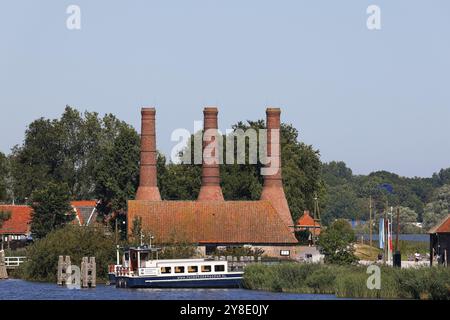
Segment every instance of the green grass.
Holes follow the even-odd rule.
[[[366,273],[368,268],[361,266],[343,266],[316,264],[283,263],[278,265],[270,266],[257,264],[249,266],[245,269],[244,280],[245,287],[249,289],[282,292],[330,294],[334,294],[338,297],[353,298],[404,299],[450,299],[450,268],[437,267],[427,268],[399,269],[381,266],[381,288],[372,290],[367,288],[367,280],[370,275]]]

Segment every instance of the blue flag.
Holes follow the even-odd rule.
[[[380,218],[379,227],[379,247],[380,249],[384,249],[384,229],[385,227],[384,218]]]

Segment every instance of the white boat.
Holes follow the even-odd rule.
[[[131,247],[125,250],[123,255],[122,264],[118,264],[110,266],[109,273],[110,284],[114,284],[119,288],[226,288],[241,287],[243,276],[243,271],[230,271],[228,261],[221,261],[206,259],[157,259],[158,249],[145,246],[139,247]],[[156,259],[153,259],[154,253],[156,253]]]

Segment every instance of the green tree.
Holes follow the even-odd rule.
[[[415,211],[410,208],[406,207],[399,207],[400,213],[400,232],[403,233],[420,233],[421,229],[418,227],[412,224],[418,222],[418,215]],[[396,227],[396,223],[394,227],[395,229]],[[395,219],[395,220],[397,224],[396,217]]]
[[[332,264],[350,264],[354,263],[358,260],[354,253],[353,243],[355,242],[355,235],[350,224],[346,221],[341,219],[334,222],[320,234],[318,244],[322,252],[325,256],[325,262]]]
[[[20,146],[14,146],[11,155],[11,174],[13,182],[11,183],[15,196],[19,202],[25,202],[25,198],[30,198],[32,191],[42,188],[49,182],[66,183],[73,199],[92,199],[97,198],[96,189],[96,173],[98,164],[102,159],[104,154],[110,151],[120,133],[121,128],[129,128],[127,124],[110,114],[100,118],[97,113],[89,112],[82,113],[71,107],[67,106],[60,118],[51,120],[42,118],[33,121],[26,130],[24,143]]]
[[[75,215],[71,206],[70,205],[70,194],[66,184],[57,184],[50,181],[45,188],[36,190],[32,195],[32,200],[31,205],[33,209],[31,220],[31,232],[34,238],[39,239],[43,238],[52,231],[63,227],[74,219]]]
[[[450,183],[441,187],[436,190],[431,202],[426,205],[425,211],[423,219],[423,226],[425,230],[428,230],[437,224],[443,219],[450,213]]]
[[[118,130],[118,134],[114,139],[111,148],[105,150],[102,158],[98,163],[95,173],[95,177],[96,183],[95,188],[95,192],[99,200],[99,204],[97,208],[101,216],[106,220],[114,222],[114,219],[120,219],[121,222],[125,220],[127,209],[127,201],[134,198],[136,193],[139,181],[139,166],[140,144],[139,134],[130,126],[121,126]],[[126,226],[122,223],[119,223],[121,230],[121,234],[125,235]]]
[[[8,198],[8,184],[9,170],[8,159],[1,151],[0,153],[0,202],[6,201]]]

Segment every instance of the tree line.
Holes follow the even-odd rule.
[[[138,132],[130,125],[110,114],[102,116],[94,112],[80,112],[68,105],[59,119],[37,119],[28,125],[23,143],[13,147],[9,155],[0,153],[0,202],[30,203],[35,210],[32,223],[32,232],[39,237],[67,223],[71,218],[66,209],[69,200],[98,199],[99,219],[106,224],[126,220],[127,200],[134,198],[139,180],[140,141]],[[373,197],[375,210],[380,212],[386,204],[402,207],[403,214],[410,220],[423,221],[427,224],[435,223],[449,209],[450,197],[450,169],[442,170],[429,178],[405,178],[389,172],[375,172],[367,176],[356,175],[342,162],[321,163],[319,150],[299,140],[299,131],[291,125],[283,123],[281,127],[281,145],[283,180],[287,198],[294,220],[298,218],[304,210],[312,210],[317,196],[324,224],[328,224],[338,218],[353,219],[368,219],[368,198]],[[158,153],[157,165],[159,186],[162,198],[166,200],[193,200],[197,198],[201,183],[201,165],[168,162],[163,154]],[[259,165],[237,164],[221,165],[222,190],[226,200],[256,200],[260,198],[263,182]],[[265,129],[264,120],[237,122],[233,129]],[[45,205],[52,199],[60,204]],[[189,144],[183,152],[190,152]],[[58,216],[49,217],[51,211]],[[119,223],[120,227],[125,228],[124,223]]]

